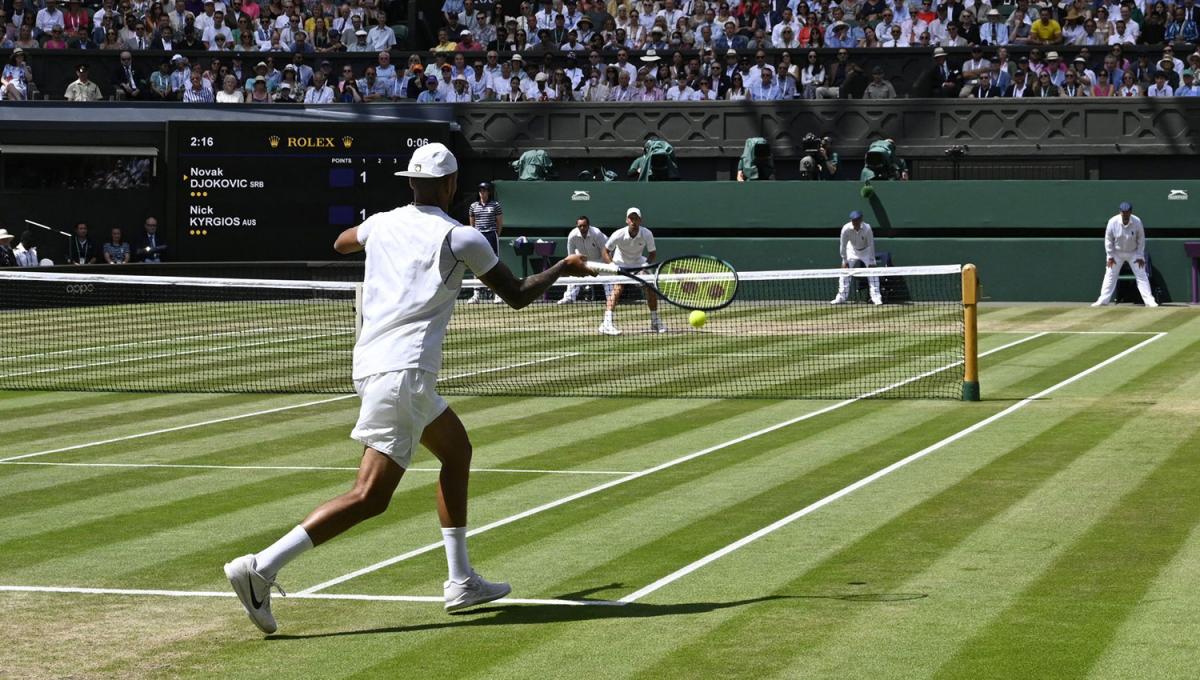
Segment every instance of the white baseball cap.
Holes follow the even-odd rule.
[[[15,237],[9,233],[6,229],[0,228],[0,241],[9,240],[13,239]]]
[[[639,218],[643,216],[642,215],[639,208],[635,207],[631,207],[627,209],[626,217],[636,214]]]
[[[431,143],[418,148],[410,159],[407,170],[394,173],[398,176],[418,178],[439,178],[454,174],[458,169],[456,158],[445,145],[438,143]]]

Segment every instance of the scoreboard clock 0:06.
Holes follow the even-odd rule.
[[[407,181],[393,174],[405,168],[414,150],[432,142],[448,143],[449,125],[441,123],[172,123],[169,127],[168,154],[177,259],[195,261],[322,260],[333,258],[331,245],[337,233],[376,212],[389,210],[412,200]]]

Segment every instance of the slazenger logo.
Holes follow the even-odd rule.
[[[68,284],[66,287],[66,292],[73,294],[82,294],[91,293],[95,290],[93,284],[88,283],[86,284]]]

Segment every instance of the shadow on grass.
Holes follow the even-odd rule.
[[[586,600],[589,593],[610,589],[619,583],[561,596],[557,599],[569,599],[597,603],[592,605],[571,606],[566,605],[529,604],[498,605],[483,607],[452,615],[452,619],[444,622],[341,631],[303,635],[269,635],[266,640],[296,640],[365,635],[406,633],[467,627],[492,626],[530,625],[613,619],[631,619],[708,613],[715,611],[767,602],[786,600],[823,599],[856,602],[893,602],[926,598],[925,594],[911,593],[799,595],[775,595],[724,602],[697,602],[673,604],[649,604],[636,602],[622,605],[612,604],[605,600]]]

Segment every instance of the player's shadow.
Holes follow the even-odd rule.
[[[650,604],[637,602],[620,605],[604,600],[589,600],[587,595],[618,587],[622,584],[612,584],[564,595],[558,599],[592,602],[596,604],[575,606],[543,604],[518,604],[485,606],[454,615],[452,620],[435,623],[383,627],[302,635],[269,635],[267,640],[292,640],[362,635],[407,633],[455,628],[486,626],[532,625],[610,619],[646,618],[707,613],[720,610],[779,600],[822,599],[864,602],[889,602],[924,598],[925,594],[872,594],[774,595],[724,602],[697,602],[673,604]]]

